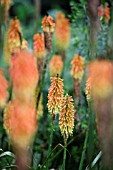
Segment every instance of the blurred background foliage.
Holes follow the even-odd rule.
[[[63,80],[64,78],[65,91],[72,95],[73,95],[73,80],[70,73],[71,68],[70,63],[73,58],[74,54],[78,54],[78,53],[82,56],[87,60],[88,54],[88,40],[87,42],[88,34],[88,20],[86,10],[86,0],[59,0],[55,1],[51,0],[47,1],[48,0],[40,0],[40,9],[39,14],[36,13],[36,9],[35,0],[13,0],[10,10],[10,18],[14,18],[16,16],[20,21],[22,28],[23,34],[29,45],[29,49],[33,47],[33,35],[41,31],[42,33],[41,24],[41,20],[43,16],[47,13],[55,18],[56,11],[63,11],[69,19],[71,24],[71,38],[69,46],[66,53],[66,60],[64,68],[64,73]],[[84,143],[86,131],[88,127],[88,110],[87,103],[85,97],[85,80],[83,79],[82,85],[82,89],[81,104],[77,111],[77,115],[75,118],[75,124],[73,136],[69,138],[67,150],[66,170],[78,170]],[[38,131],[35,138],[33,146],[32,161],[32,167],[29,169],[37,170],[39,166],[43,164],[46,159],[49,139],[50,129],[50,120],[51,122],[50,116],[48,112],[47,105],[47,99],[48,89],[50,85],[50,81],[49,66],[47,69],[45,83],[43,90],[43,105],[44,109],[42,118],[38,121]],[[12,153],[11,147],[8,143],[8,139],[7,138],[6,133],[3,127],[3,122],[2,115],[0,115],[0,169],[14,169],[15,157]],[[49,167],[53,168],[57,170],[61,169],[63,153],[63,149],[61,145],[63,145],[63,139],[60,132],[57,120],[55,123],[55,130],[53,140],[53,145],[52,147],[54,150],[50,158],[50,163]],[[102,22],[101,26],[101,30],[98,37],[98,55],[106,52],[106,46],[108,25]],[[96,133],[95,136],[95,152],[93,158],[97,155],[99,151],[98,146],[98,140],[96,140]],[[88,164],[88,160],[87,158],[88,154],[86,151],[83,167],[84,170]],[[50,58],[57,52],[55,46],[55,41],[53,35],[53,50]],[[100,165],[100,170],[102,165],[98,162],[95,168],[96,170]],[[108,1],[103,1],[104,3]]]

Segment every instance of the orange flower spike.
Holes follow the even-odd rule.
[[[74,106],[74,102],[72,98],[72,97],[67,94],[65,97],[63,97],[61,108],[60,112],[59,121],[59,123],[62,136],[63,135],[65,143],[66,142],[70,134],[71,135],[73,134],[74,122],[74,112],[75,114]]]
[[[58,73],[60,77],[63,67],[63,63],[62,59],[60,55],[54,55],[51,60],[50,63],[50,75],[52,76],[56,76]]]
[[[74,58],[71,63],[72,67],[71,74],[74,79],[77,79],[81,81],[81,80],[83,76],[84,71],[84,67],[85,63],[84,62],[84,58],[78,54],[77,53],[74,57]]]
[[[33,54],[27,51],[23,51],[23,49],[21,52],[13,57],[12,58],[12,66],[10,70],[10,72],[12,80],[14,95],[22,100],[26,100],[28,101],[34,95],[36,87],[38,80],[38,73],[36,59]]]
[[[45,48],[44,35],[40,33],[36,34],[35,34],[33,38],[34,40],[34,50],[35,56],[38,58],[36,59],[40,59],[39,60],[44,58],[46,52]]]
[[[55,23],[52,17],[50,16],[45,16],[42,21],[42,26],[44,34],[44,38],[45,44],[46,49],[50,52],[52,51],[52,33],[54,32],[55,24]]]
[[[60,51],[65,51],[67,48],[69,44],[70,38],[70,24],[68,19],[64,17],[66,16],[62,13],[60,11],[58,14],[57,12],[56,19],[56,25],[55,34],[56,42],[57,46]]]
[[[109,8],[107,3],[104,10],[104,14],[105,18],[107,24],[108,23],[110,19],[110,8]]]
[[[44,32],[52,32],[50,33],[54,32],[55,24],[55,23],[52,17],[50,16],[45,16],[42,21],[42,27]]]
[[[36,116],[35,107],[32,106],[30,102],[29,105],[22,105],[24,104],[20,102],[15,100],[16,101],[9,102],[5,110],[4,117],[4,126],[11,141],[13,145],[14,146],[22,148],[27,148],[32,143],[34,135],[35,135],[37,129],[37,125]]]
[[[61,104],[63,96],[64,91],[63,88],[63,80],[57,76],[58,77],[51,77],[51,85],[49,89],[48,98],[48,102],[47,106],[48,104],[48,108],[49,112],[53,115],[56,115],[59,111],[61,107]]]
[[[8,97],[8,83],[4,76],[3,77],[3,72],[4,71],[0,70],[0,108],[4,107],[4,106],[6,103],[6,101]]]
[[[101,98],[105,98],[111,94],[113,90],[113,64],[108,60],[97,60],[93,62],[89,65],[88,70],[88,77],[90,78],[91,82],[91,92],[94,98],[97,97]]]

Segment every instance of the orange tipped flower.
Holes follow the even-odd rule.
[[[66,16],[62,13],[60,11],[58,14],[57,12],[56,19],[56,23],[55,36],[57,48],[61,51],[65,51],[67,49],[70,39],[70,24],[68,19],[64,17]]]
[[[0,70],[0,108],[2,108],[6,103],[6,102],[8,95],[8,83],[4,76],[3,77],[3,72],[4,71]]]
[[[50,16],[45,16],[42,21],[42,26],[44,33],[44,37],[45,45],[46,49],[50,52],[52,51],[52,34],[54,30],[55,26],[55,23],[52,17]]]
[[[56,76],[57,74],[61,75],[63,66],[63,62],[61,56],[59,55],[54,55],[51,60],[50,63],[50,75],[52,76]]]
[[[59,123],[62,136],[63,134],[64,140],[66,142],[70,134],[71,135],[73,134],[74,122],[74,113],[75,113],[73,100],[72,97],[67,94],[64,98],[63,96],[63,98],[61,106],[61,110],[60,112]]]
[[[33,38],[34,40],[34,50],[35,56],[39,59],[43,59],[45,55],[45,51],[46,53],[45,48],[44,35],[40,33],[36,34],[35,34]]]
[[[108,23],[110,19],[110,7],[109,9],[108,4],[106,4],[104,9],[103,5],[100,5],[98,8],[98,16],[101,17],[105,18],[106,23]]]
[[[103,5],[100,5],[98,8],[98,15],[99,17],[103,17],[104,15],[104,10]]]
[[[26,40],[24,39],[23,38],[21,43],[21,35],[22,33],[19,20],[15,18],[16,19],[12,19],[10,22],[10,26],[6,34],[5,41],[4,50],[5,54],[4,54],[6,62],[6,63],[9,67],[11,62],[11,57],[14,52],[14,54],[20,52],[20,49],[27,49],[27,47],[28,45]]]
[[[63,90],[63,80],[61,79],[57,76],[58,77],[51,77],[51,85],[49,89],[48,98],[48,109],[50,113],[54,115],[58,113],[61,107],[61,104],[63,96],[64,91]]]
[[[86,82],[86,98],[88,102],[91,100],[91,81],[89,77]]]
[[[110,8],[109,8],[107,3],[104,10],[104,14],[105,18],[107,24],[108,23],[110,19]]]
[[[108,60],[97,60],[93,62],[89,65],[88,70],[88,77],[90,78],[91,84],[91,92],[93,96],[94,97],[105,98],[110,95],[113,90],[113,64]]]
[[[77,53],[74,57],[74,58],[71,63],[72,67],[71,74],[74,79],[78,79],[80,82],[83,76],[84,70],[84,58],[78,54]]]
[[[51,32],[52,33],[53,32],[55,27],[55,23],[52,17],[50,16],[45,16],[42,21],[42,27],[44,32]]]
[[[33,140],[33,138],[37,129],[36,114],[35,109],[36,108],[32,106],[30,102],[28,105],[24,105],[24,104],[20,102],[15,100],[16,101],[9,102],[5,110],[4,119],[4,126],[13,145],[14,146],[23,148],[27,148],[31,143]]]
[[[14,97],[18,97],[19,99],[23,101],[25,100],[29,101],[30,98],[31,100],[35,92],[36,87],[38,80],[38,73],[36,59],[33,55],[32,53],[25,51],[22,50],[19,54],[15,55],[12,59],[12,66],[10,71],[12,80],[13,87]]]

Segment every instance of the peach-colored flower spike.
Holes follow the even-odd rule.
[[[50,63],[50,75],[54,77],[55,76],[58,74],[59,74],[59,77],[61,75],[63,67],[63,63],[62,59],[60,55],[54,55],[51,60]]]
[[[0,108],[4,107],[4,106],[6,103],[6,101],[8,97],[8,83],[3,74],[3,70],[0,70]]]
[[[14,146],[17,147],[25,148],[29,147],[29,146],[33,140],[33,138],[37,129],[37,125],[36,116],[35,108],[29,101],[29,104],[27,105],[25,105],[17,100],[16,100],[9,102],[7,106],[6,107],[4,115],[4,126],[13,145],[14,148]]]
[[[71,74],[74,79],[78,79],[80,82],[83,76],[84,70],[84,58],[78,54],[77,53],[74,57],[74,58],[71,63],[72,67]]]
[[[27,101],[31,100],[35,92],[36,87],[38,80],[38,73],[36,59],[33,54],[27,51],[21,50],[19,54],[18,54],[13,57],[12,58],[12,66],[10,70],[10,72],[12,80],[14,96],[22,101]]]
[[[19,20],[16,17],[14,20],[13,18],[10,22],[10,24],[9,28],[6,33],[5,39],[4,50],[4,54],[5,60],[7,65],[10,66],[11,62],[11,57],[13,53],[16,54],[14,53],[19,53],[20,51],[20,49],[27,49],[28,44],[26,40],[24,39],[23,38],[21,43],[20,38],[20,34],[22,34],[22,33]]]
[[[46,51],[45,48],[44,35],[40,33],[36,34],[35,34],[33,38],[34,40],[34,50],[35,56],[39,59],[43,59],[45,55]]]
[[[62,13],[61,12],[57,13],[56,17],[56,21],[55,36],[57,48],[61,51],[65,51],[67,48],[69,44],[70,38],[70,24],[68,19],[64,17],[66,16]]]
[[[93,97],[97,97],[97,96],[101,98],[105,98],[110,95],[113,90],[113,64],[108,60],[97,60],[93,62],[89,65],[88,70],[88,77],[90,78],[91,84],[91,92],[93,96]]]
[[[71,135],[73,134],[74,122],[74,112],[75,114],[74,106],[74,102],[72,98],[72,97],[67,94],[67,95],[63,97],[61,108],[60,112],[59,121],[59,123],[62,136],[63,135],[65,143],[66,142],[70,134]]]
[[[64,91],[63,88],[63,80],[57,76],[55,77],[51,77],[51,85],[49,89],[48,98],[48,108],[49,112],[53,115],[57,115],[55,114],[59,113],[60,107],[61,109],[61,104],[63,96]]]

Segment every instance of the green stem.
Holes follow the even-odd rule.
[[[63,148],[61,148],[56,154],[52,156],[51,161],[52,161],[62,152]],[[72,143],[75,139],[76,138],[72,138],[68,143],[67,146]]]
[[[48,158],[51,152],[52,148],[53,135],[53,122],[51,122],[50,137],[49,144],[48,152],[48,156],[47,156]],[[49,165],[49,161],[48,159],[47,166],[46,170],[48,170]]]
[[[86,148],[87,148],[88,136],[88,129],[86,132],[86,136],[85,137],[83,149],[81,158],[79,168],[79,170],[82,170],[83,168],[83,164],[85,156]]]
[[[64,145],[64,149],[63,160],[62,170],[65,170],[66,158],[66,152],[67,144],[67,140]]]

